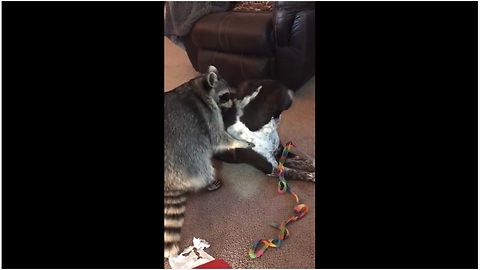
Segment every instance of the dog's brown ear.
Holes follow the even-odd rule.
[[[240,108],[243,108],[247,106],[251,101],[255,99],[261,90],[263,86],[264,85],[261,85],[257,87],[257,88],[251,95],[242,97],[241,102],[238,104]]]
[[[236,91],[234,89],[230,89],[229,93],[228,94],[228,98],[232,100],[236,99]]]

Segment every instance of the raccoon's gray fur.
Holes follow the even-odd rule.
[[[215,180],[215,173],[211,159],[214,153],[224,150],[236,148],[253,148],[253,144],[235,139],[225,132],[223,120],[219,106],[224,102],[232,102],[227,100],[222,100],[222,96],[228,96],[230,86],[219,76],[216,67],[210,66],[208,73],[201,75],[174,89],[165,93],[164,106],[164,221],[165,228],[164,235],[164,256],[167,258],[178,253],[178,243],[180,239],[180,232],[183,222],[188,192],[195,191],[210,186]]]

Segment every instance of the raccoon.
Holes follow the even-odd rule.
[[[225,130],[222,115],[219,106],[232,101],[227,98],[230,89],[227,83],[219,76],[218,71],[214,66],[210,66],[207,73],[199,76],[180,86],[164,94],[164,221],[164,257],[167,258],[178,253],[178,243],[180,239],[180,232],[184,219],[185,207],[188,193],[204,188],[215,189],[217,184],[214,167],[212,165],[212,156],[218,152],[236,148],[253,148],[254,144],[232,138]]]

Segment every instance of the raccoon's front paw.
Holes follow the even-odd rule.
[[[215,179],[215,181],[207,186],[206,189],[209,191],[214,191],[218,189],[222,186],[221,181],[220,179]]]
[[[247,141],[241,141],[243,145],[242,149],[243,148],[248,149],[251,149],[255,147],[255,144]]]
[[[250,142],[247,142],[248,146],[245,148],[250,149],[256,147],[254,146],[256,145]]]
[[[255,147],[255,144],[245,141],[241,140],[236,140],[235,145],[234,143],[234,148],[241,148],[250,149]]]

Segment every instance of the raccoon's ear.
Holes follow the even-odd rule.
[[[207,81],[209,85],[209,86],[213,88],[214,86],[218,81],[218,77],[216,73],[214,72],[209,72],[207,76]]]
[[[216,67],[212,65],[210,65],[208,69],[209,74],[211,72],[219,73],[218,72],[218,71]]]

